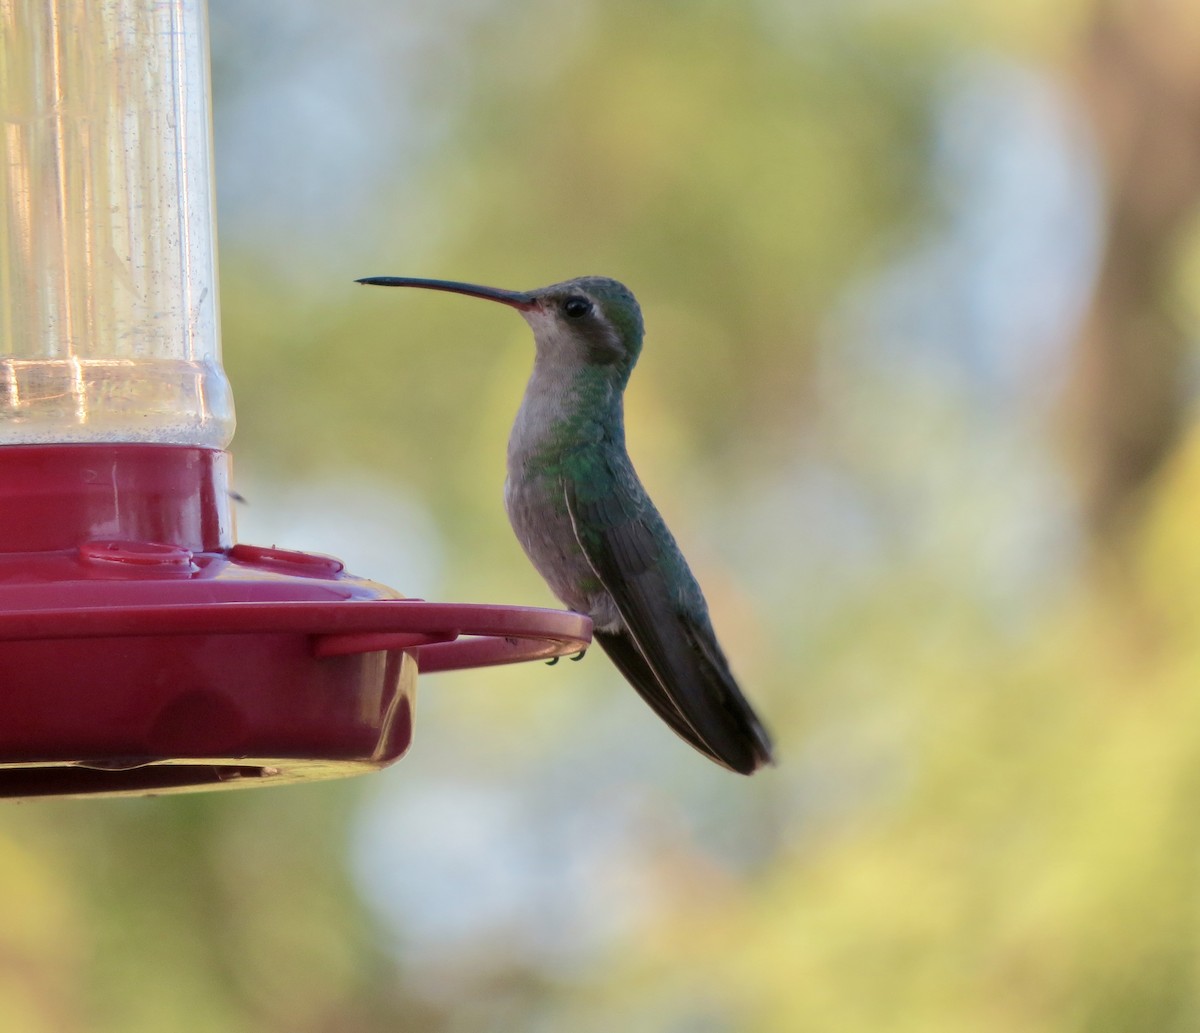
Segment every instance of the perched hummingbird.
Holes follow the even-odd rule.
[[[735,681],[713,631],[705,599],[673,537],[642,485],[626,452],[622,396],[643,344],[643,319],[635,296],[621,283],[604,277],[582,277],[524,293],[452,281],[403,277],[369,277],[358,283],[449,291],[499,302],[518,310],[533,330],[536,346],[534,366],[508,442],[505,502],[509,520],[528,557],[558,598],[571,609],[593,619],[593,637],[649,705],[677,734],[714,761],[744,775],[773,760],[769,737]]]

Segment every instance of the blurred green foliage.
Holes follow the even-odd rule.
[[[1054,342],[1008,407],[959,377],[925,374],[907,352],[876,365],[833,323],[867,296],[879,270],[913,252],[945,215],[935,168],[946,73],[983,59],[1031,68],[1068,95],[1096,13],[1090,5],[683,3],[383,3],[266,5],[252,15],[214,0],[216,127],[286,62],[369,37],[424,40],[378,68],[363,103],[380,137],[347,167],[318,232],[269,225],[222,210],[222,300],[226,363],[238,400],[237,458],[248,524],[279,483],[317,485],[331,470],[361,473],[431,512],[446,560],[436,588],[443,598],[553,604],[508,532],[500,503],[505,438],[531,359],[527,329],[508,312],[453,298],[356,288],[357,275],[442,275],[522,289],[589,272],[618,276],[640,294],[650,335],[627,401],[631,453],[705,583],[727,652],[780,739],[781,767],[745,782],[709,768],[659,727],[603,661],[423,679],[415,748],[397,768],[376,780],[204,797],[20,804],[0,808],[0,1026],[21,1033],[308,1031],[783,1033],[806,1031],[1138,1032],[1200,1029],[1200,825],[1194,794],[1200,787],[1200,436],[1189,432],[1145,493],[1142,515],[1128,540],[1090,543],[1060,494],[1028,492],[1021,472],[1049,462],[1056,486],[1073,483],[1061,438],[1069,390],[1040,391],[1073,356],[1071,338]],[[421,898],[425,834],[464,863],[463,899],[522,850],[548,864],[506,894],[516,918],[457,935],[415,920],[378,904],[388,884]],[[574,872],[570,902],[543,914],[538,887],[562,873],[546,845],[573,823],[602,847],[597,867]],[[467,791],[527,813],[478,849],[435,803]],[[1178,267],[1160,271],[1186,319],[1200,310],[1194,230]],[[363,831],[368,813],[393,821],[390,853]],[[320,125],[290,145],[319,165]],[[294,180],[282,174],[247,189],[288,197]],[[362,851],[392,882],[364,889]],[[617,812],[634,831],[606,838],[604,816]],[[397,525],[392,549],[428,547]],[[383,131],[391,103],[408,134]],[[1028,540],[1049,541],[1044,558],[1022,552]],[[313,507],[354,505],[313,491]],[[334,552],[355,543],[288,542]],[[1031,566],[1000,595],[995,584]],[[235,160],[257,161],[243,139]]]

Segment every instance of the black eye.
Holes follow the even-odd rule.
[[[575,295],[567,298],[563,304],[563,311],[569,318],[576,319],[580,318],[588,314],[592,311],[592,304],[586,297]]]

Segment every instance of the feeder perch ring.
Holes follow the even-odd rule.
[[[227,507],[228,456],[223,452],[174,446],[11,446],[0,450],[0,623],[0,797],[127,795],[282,783],[362,773],[391,764],[410,748],[417,675],[551,658],[583,651],[590,640],[591,622],[579,613],[530,607],[405,599],[384,585],[348,574],[334,557],[232,542]]]

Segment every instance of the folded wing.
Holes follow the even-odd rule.
[[[625,625],[621,631],[598,631],[594,636],[629,682],[669,726],[701,752],[734,771],[747,774],[772,761],[771,743],[766,731],[739,689],[712,629],[703,595],[668,529],[650,501],[626,457],[593,456],[585,478],[563,478],[564,498],[580,546],[595,574],[614,600]]]

